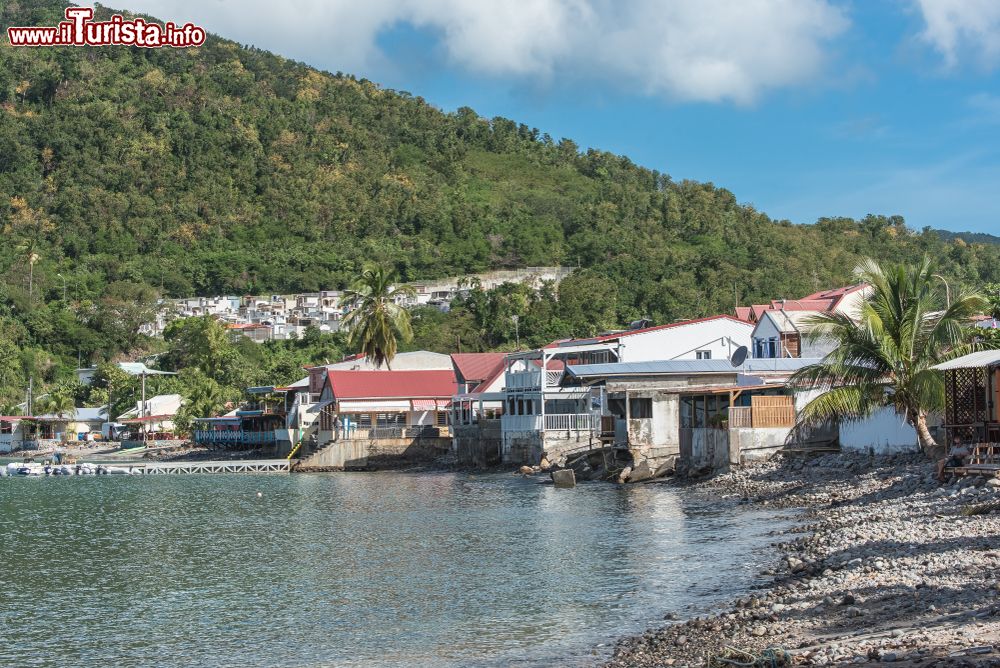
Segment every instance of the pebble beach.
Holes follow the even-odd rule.
[[[934,478],[934,465],[921,455],[873,456],[834,454],[808,459],[787,457],[752,465],[688,485],[716,494],[725,503],[804,508],[804,520],[793,535],[775,543],[775,565],[761,574],[760,588],[712,615],[681,621],[665,620],[665,627],[620,640],[606,666],[851,665],[883,663],[916,666],[1000,666],[1000,480],[971,477],[940,482]]]

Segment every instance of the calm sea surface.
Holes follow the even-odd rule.
[[[340,473],[336,474],[0,478],[0,666],[520,666],[590,665],[617,636],[656,624],[668,612],[691,614],[749,589],[775,538],[769,533],[792,525],[788,515],[733,508],[719,510],[710,498],[657,485],[622,488],[593,483],[565,491],[514,476],[437,473]]]

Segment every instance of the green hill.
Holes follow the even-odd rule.
[[[144,345],[133,329],[152,290],[166,296],[303,291],[344,286],[365,259],[395,265],[406,279],[426,279],[494,268],[562,264],[584,267],[564,286],[565,298],[538,297],[537,328],[520,331],[531,342],[646,316],[661,321],[731,310],[737,297],[741,302],[796,296],[845,283],[859,255],[914,259],[928,252],[940,261],[942,272],[968,284],[1000,279],[1000,246],[942,240],[934,231],[912,232],[898,217],[870,216],[862,220],[824,219],[808,226],[777,221],[710,183],[679,181],[615,155],[555,139],[509,119],[484,119],[468,108],[444,113],[422,99],[340,73],[331,74],[214,36],[198,49],[82,48],[12,48],[5,40],[8,25],[53,25],[62,17],[63,1],[4,2],[0,13],[0,217],[6,242],[0,246],[0,269],[5,277],[0,309],[13,340],[55,352],[66,364]],[[454,327],[459,314],[427,325],[427,340],[445,341],[434,328]],[[503,345],[511,336],[494,328],[473,347]],[[490,328],[480,313],[465,328]]]

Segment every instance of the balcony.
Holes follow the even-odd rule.
[[[540,389],[542,378],[540,370],[529,370],[520,372],[507,372],[505,379],[506,390],[521,390]]]
[[[545,414],[545,429],[555,431],[597,431],[600,426],[600,416],[589,413],[582,413],[578,414]]]
[[[519,415],[501,415],[501,427],[503,431],[508,432],[552,431],[596,432],[600,427],[601,416],[589,413],[573,414]]]

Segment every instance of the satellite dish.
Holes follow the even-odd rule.
[[[739,346],[733,354],[730,360],[733,367],[739,367],[745,362],[748,355],[748,350],[747,346]]]

